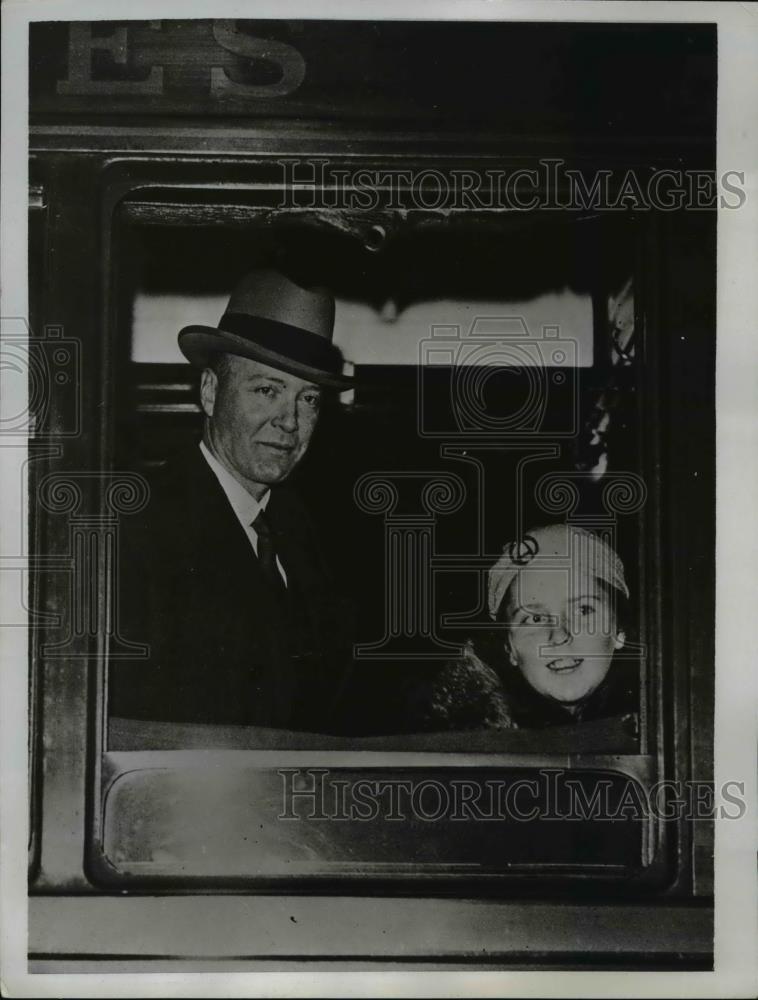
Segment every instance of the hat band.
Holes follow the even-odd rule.
[[[319,335],[275,320],[238,313],[226,312],[218,324],[218,329],[246,339],[268,350],[318,370],[335,374],[342,372],[342,359],[340,353],[330,341]]]

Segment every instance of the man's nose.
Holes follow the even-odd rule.
[[[298,416],[297,403],[296,399],[282,398],[279,406],[273,420],[276,426],[289,433],[294,433],[298,427]]]

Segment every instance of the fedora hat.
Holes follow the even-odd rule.
[[[342,355],[332,341],[335,309],[333,296],[324,288],[306,289],[296,284],[283,274],[272,269],[260,269],[247,274],[234,289],[225,312],[217,327],[194,325],[183,328],[178,335],[179,348],[194,366],[207,367],[216,354],[225,353],[246,357],[321,385],[345,389],[353,386],[353,379],[342,374]]]

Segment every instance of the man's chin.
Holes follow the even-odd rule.
[[[290,462],[284,463],[277,463],[271,462],[264,465],[259,465],[252,469],[246,472],[246,478],[251,482],[261,485],[270,487],[278,485],[288,478],[294,468],[294,463]]]

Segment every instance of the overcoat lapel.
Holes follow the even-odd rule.
[[[268,508],[276,549],[287,576],[286,601],[274,592],[219,482],[197,447],[179,456],[156,477],[149,506],[136,517],[129,538],[123,538],[133,606],[125,618],[126,636],[150,644],[150,659],[142,664],[125,664],[112,672],[113,714],[194,722],[217,721],[290,727],[303,720],[302,728],[320,727],[328,715],[319,705],[330,700],[335,689],[334,622],[332,588],[302,504],[286,487],[274,488]]]
[[[223,581],[223,594],[227,600],[250,609],[255,602],[262,602],[263,607],[276,604],[270,598],[268,583],[248,537],[215,475],[198,449],[196,456],[192,454],[189,462],[186,495],[188,506],[194,508],[189,517],[183,515],[182,520],[194,525],[193,536],[187,540],[194,551],[195,570],[198,576],[198,584],[217,578]]]

